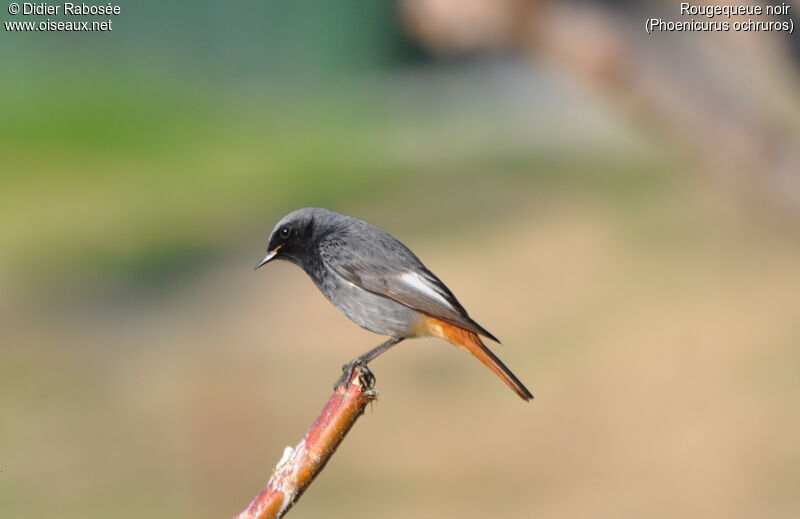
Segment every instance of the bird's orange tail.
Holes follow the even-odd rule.
[[[502,380],[518,395],[525,401],[533,400],[533,395],[515,375],[485,345],[477,334],[436,318],[426,316],[424,320],[426,331],[431,335],[442,338],[455,345],[465,349],[479,360]]]

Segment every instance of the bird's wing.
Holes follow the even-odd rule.
[[[441,280],[426,268],[413,253],[399,242],[392,238],[391,247],[375,247],[365,243],[358,247],[320,246],[320,255],[324,263],[337,274],[347,281],[374,294],[391,299],[418,311],[499,342],[493,335],[484,329],[468,316],[467,312]],[[383,254],[376,254],[376,249],[383,251]]]

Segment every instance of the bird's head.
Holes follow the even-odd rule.
[[[338,214],[329,210],[315,207],[307,207],[295,211],[282,218],[277,224],[269,236],[267,243],[267,255],[254,267],[257,269],[275,259],[282,259],[303,266],[309,260],[313,250],[313,246],[319,237],[323,234],[332,215]]]

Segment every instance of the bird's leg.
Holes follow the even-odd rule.
[[[352,365],[366,365],[380,355],[404,339],[401,337],[393,337],[380,345],[372,349],[350,362],[347,366]]]
[[[343,371],[342,377],[337,382],[334,387],[344,384],[347,380],[351,372],[356,366],[360,366],[366,368],[367,364],[381,354],[403,340],[405,338],[399,337],[393,337],[376,347],[370,350],[364,354],[354,359],[342,367]]]

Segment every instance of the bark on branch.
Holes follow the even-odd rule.
[[[301,441],[294,448],[286,447],[267,484],[235,519],[269,519],[282,517],[298,499],[323,468],[338,446],[368,404],[376,398],[377,394],[374,388],[374,376],[366,367],[354,366],[350,371],[345,381],[336,386],[332,395]]]

